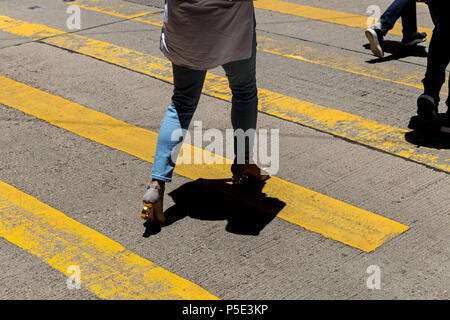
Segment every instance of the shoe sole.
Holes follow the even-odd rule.
[[[403,43],[402,41],[402,45],[406,47],[407,47],[411,46],[416,45],[418,44],[426,41],[426,37],[425,39],[417,39],[407,43]]]
[[[374,55],[380,58],[382,58],[384,57],[384,53],[381,47],[380,43],[378,39],[378,36],[375,31],[369,29],[365,31],[366,38],[367,38],[370,44],[371,51],[372,51]]]

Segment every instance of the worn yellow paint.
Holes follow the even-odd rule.
[[[336,52],[325,51],[308,46],[293,43],[264,36],[258,36],[258,50],[262,52],[268,53],[323,66],[330,68],[363,76],[407,86],[423,90],[422,79],[424,75],[424,71],[416,72],[406,68],[375,65],[369,64],[366,61],[349,56],[344,56]],[[109,0],[80,0],[75,3],[86,9],[113,16],[125,18],[158,26],[162,26],[162,22],[157,16],[145,17],[136,19],[133,17],[148,14],[137,6],[131,4],[119,2],[112,2]],[[447,95],[446,91],[440,93]],[[444,87],[448,87],[445,81]]]
[[[402,224],[294,184],[273,176],[268,182],[262,191],[269,197],[277,198],[287,205],[279,212],[278,217],[307,229],[321,234],[326,237],[339,241],[364,251],[370,252],[392,237],[405,231],[409,228]],[[122,151],[152,163],[156,145],[157,134],[153,132],[137,127],[70,101],[44,92],[4,77],[0,75],[0,103],[13,108],[94,141]],[[230,159],[226,160],[220,156],[209,153],[221,162],[227,164],[179,164],[175,169],[175,173],[193,180],[201,178],[208,179],[215,179],[226,178],[230,176]],[[203,150],[186,144],[188,150],[194,154]]]
[[[342,25],[350,27],[367,29],[367,24],[368,16],[348,13],[329,9],[325,9],[312,6],[298,4],[290,2],[278,0],[258,0],[254,2],[254,7],[258,9],[262,9],[274,12],[291,15],[314,20]],[[76,4],[83,8],[124,18],[133,19],[133,14],[137,14],[141,9],[137,6],[120,2],[105,0],[79,0],[67,4]],[[134,20],[150,23],[154,25],[161,26],[162,22],[157,20],[153,17],[142,17]],[[402,27],[400,23],[396,23],[390,34],[402,36]],[[420,32],[427,32],[430,36],[433,30],[429,28],[418,27]]]
[[[450,172],[450,161],[445,153],[439,153],[431,149],[414,147],[404,139],[404,135],[407,131],[358,116],[287,96],[268,90],[259,88],[259,110],[264,113],[297,123],[341,137],[382,151],[445,171]],[[39,40],[42,42],[73,51],[166,81],[173,83],[171,63],[167,60],[105,42],[74,34],[63,34],[59,31],[45,26],[28,23],[0,15],[0,30],[26,36],[34,39],[41,34],[53,35]],[[206,79],[203,92],[208,95],[228,101],[232,100],[228,86],[228,80],[223,77],[208,73]]]
[[[174,299],[178,300],[205,299],[219,299],[197,285],[174,274],[131,252],[118,243],[70,218],[59,211],[41,202],[35,198],[5,183],[0,180],[0,236],[23,249],[38,257],[55,269],[69,276],[67,268],[72,265],[79,266],[81,273],[81,286],[103,299],[142,299],[163,300]]]
[[[378,65],[368,64],[366,61],[349,56],[342,55],[337,52],[326,51],[307,46],[270,38],[265,36],[258,36],[258,47],[260,51],[322,66],[375,79],[386,81],[423,90],[422,78],[424,77],[425,70],[420,71],[416,71],[398,66],[394,67],[387,65],[382,66]],[[446,91],[440,93],[447,95]],[[443,88],[447,87],[446,82]]]
[[[46,27],[48,26],[37,24],[33,24],[18,20],[5,16],[0,16],[0,30],[14,34],[19,36],[31,38],[31,39],[35,40],[64,34],[66,32]]]
[[[158,12],[143,11],[141,8],[128,3],[114,2],[106,0],[80,0],[72,2],[66,4],[71,5],[76,5],[81,8],[107,14],[126,19],[131,19],[153,25],[161,27],[162,26],[162,22],[159,16],[154,15],[160,13]]]
[[[333,10],[298,4],[290,2],[278,0],[258,0],[253,2],[256,9],[262,9],[283,14],[291,15],[314,20],[336,24],[356,28],[366,29],[367,27],[368,16],[354,14]],[[400,23],[396,23],[393,29],[388,33],[396,35],[402,36],[402,26]],[[426,32],[429,40],[432,33],[432,29],[418,26],[418,30],[421,32]]]

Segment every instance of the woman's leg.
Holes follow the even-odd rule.
[[[229,81],[230,88],[232,92],[232,100],[231,121],[236,135],[247,133],[248,138],[241,148],[240,143],[243,139],[243,136],[240,136],[241,139],[235,137],[235,157],[242,159],[245,157],[249,157],[253,149],[252,140],[253,142],[257,122],[258,104],[258,100],[256,80],[256,35],[254,33],[252,55],[249,59],[231,62],[223,66]]]
[[[235,158],[234,163],[231,168],[233,175],[233,183],[238,184],[244,183],[244,181],[250,178],[256,179],[262,181],[269,177],[267,173],[262,171],[253,161],[253,144],[256,131],[258,108],[258,97],[256,81],[256,33],[254,33],[252,55],[249,59],[229,63],[223,66],[229,80],[229,84],[232,92],[232,103],[231,120],[235,133],[234,146]]]
[[[151,176],[152,180],[143,198],[144,205],[141,216],[144,219],[161,223],[166,221],[163,211],[163,205],[165,182],[171,181],[173,172],[178,154],[175,154],[177,145],[181,143],[184,137],[183,130],[187,130],[196,109],[201,93],[203,85],[205,79],[206,71],[200,71],[173,65],[174,91],[171,104],[163,120],[159,131],[157,144]]]
[[[206,71],[198,70],[194,70],[184,67],[173,65],[174,89],[174,93],[172,99],[172,103],[169,107],[160,127],[155,155],[154,163],[152,169],[151,178],[154,180],[165,181],[171,181],[177,155],[173,153],[177,145],[184,140],[180,130],[187,130],[196,109],[200,97],[206,74]]]

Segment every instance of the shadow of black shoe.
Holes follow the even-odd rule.
[[[406,46],[397,41],[385,40],[382,44],[383,52],[391,54],[382,58],[376,58],[366,61],[367,63],[372,64],[390,61],[412,56],[415,57],[427,57],[427,52],[426,48],[422,45],[418,45]],[[364,44],[363,47],[370,50],[370,44]]]
[[[214,221],[227,220],[226,231],[237,234],[246,235],[258,235],[276,216],[285,205],[285,203],[277,199],[268,197],[262,192],[265,182],[254,182],[249,184],[237,186],[232,185],[231,179],[218,179],[214,180],[204,179],[199,179],[195,181],[187,183],[175,190],[169,193],[175,203],[172,207],[168,208],[165,212],[167,220],[165,225],[169,225],[188,216],[195,219]]]
[[[424,147],[442,150],[443,149],[450,149],[450,134],[445,133],[441,133],[438,129],[433,130],[415,129],[415,130],[405,133],[405,140],[410,143],[419,147]],[[410,121],[410,125],[415,122],[419,122],[418,118],[417,116],[413,116]],[[445,115],[443,113],[438,115],[442,122]],[[418,126],[417,124],[414,126]]]

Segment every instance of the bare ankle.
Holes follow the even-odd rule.
[[[151,182],[150,182],[151,184],[159,186],[162,189],[160,190],[164,190],[165,186],[165,181],[154,179],[153,178]]]

